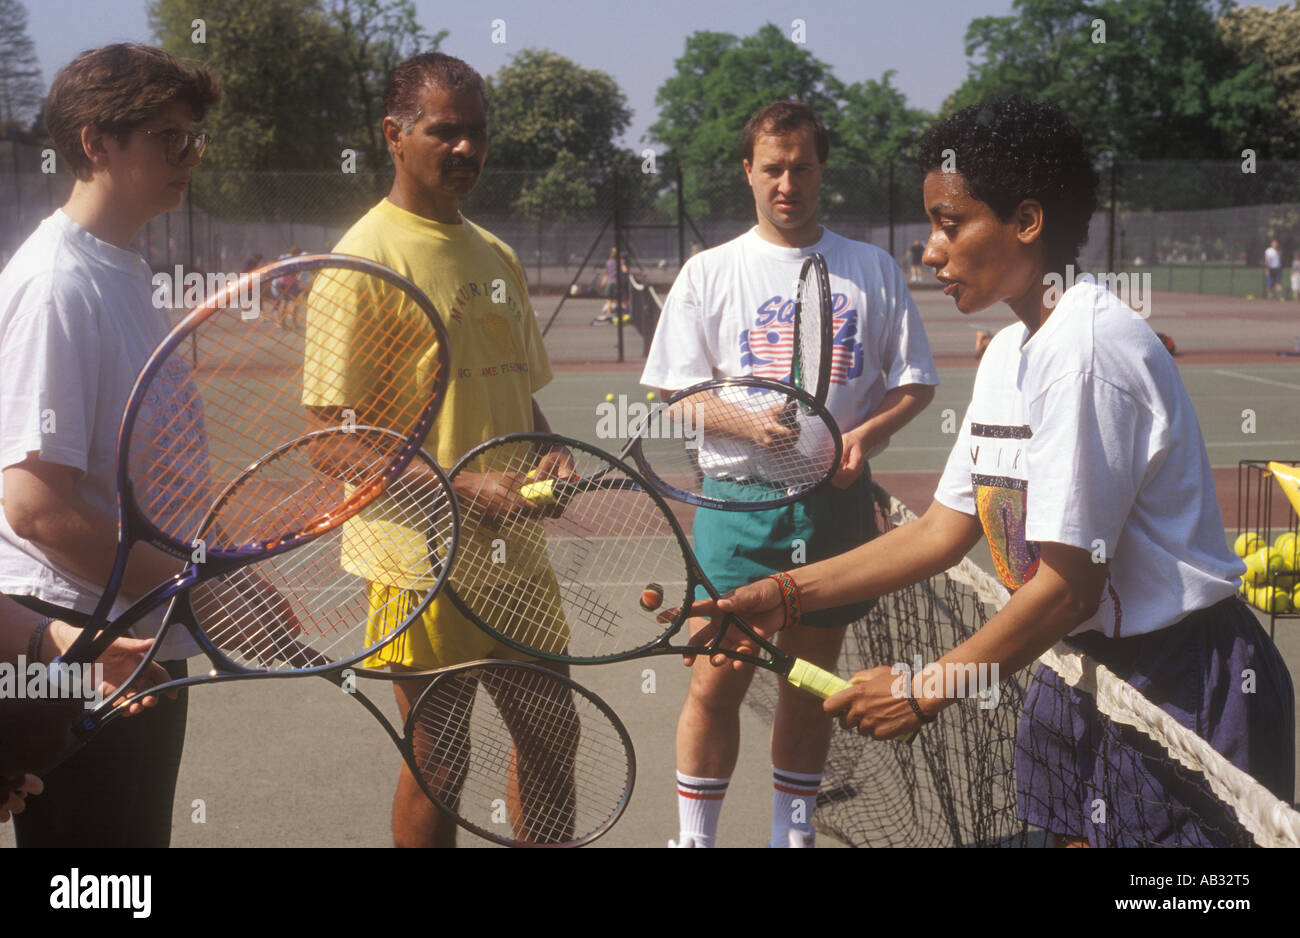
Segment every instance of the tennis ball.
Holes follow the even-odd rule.
[[[1292,607],[1296,610],[1300,610],[1300,584],[1297,584],[1292,593]]]
[[[663,601],[664,595],[663,587],[659,584],[651,582],[646,585],[642,592],[640,603],[642,609],[649,611],[653,611],[659,608]]]
[[[655,391],[651,391],[646,394],[646,398],[647,402],[654,402],[657,398]]]
[[[1243,577],[1243,583],[1253,586],[1263,581],[1267,575],[1267,558],[1262,551],[1254,551],[1243,558],[1247,569]]]
[[[1276,539],[1273,548],[1281,559],[1284,571],[1300,572],[1300,541],[1293,532],[1285,532]]]
[[[606,394],[604,400],[608,403],[613,403],[615,400],[615,394],[612,392]]]
[[[1266,545],[1260,537],[1256,534],[1248,532],[1244,532],[1239,534],[1234,543],[1234,550],[1237,555],[1244,558],[1249,554],[1253,553]]]
[[[1274,578],[1273,584],[1277,589],[1282,590],[1290,594],[1294,589],[1298,581],[1297,576],[1293,574],[1281,574]]]
[[[1277,590],[1270,586],[1266,586],[1258,589],[1255,596],[1255,605],[1263,611],[1275,614],[1288,612],[1290,608],[1290,594]]]

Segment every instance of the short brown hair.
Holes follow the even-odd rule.
[[[462,60],[442,53],[422,53],[409,58],[397,66],[389,77],[382,99],[386,116],[390,117],[400,125],[404,133],[408,133],[420,116],[419,91],[428,84],[450,91],[469,90],[477,92],[486,107],[488,99],[486,84],[479,73]]]
[[[815,147],[819,163],[827,163],[829,151],[829,134],[821,121],[809,105],[796,101],[779,101],[765,107],[751,117],[744,127],[742,137],[743,155],[746,160],[752,161],[755,141],[759,135],[783,135],[791,133],[805,126],[813,128]]]
[[[197,121],[221,98],[220,78],[200,65],[181,60],[159,48],[125,42],[82,52],[55,75],[45,109],[45,124],[59,154],[67,162],[78,179],[90,179],[92,165],[81,145],[81,130],[89,125],[110,133],[124,146],[127,134],[163,107],[178,100],[188,103]]]

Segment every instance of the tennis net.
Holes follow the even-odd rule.
[[[817,829],[853,846],[1012,847],[1052,846],[1052,836],[1020,819],[1026,806],[1041,817],[1062,793],[1087,813],[1087,837],[1097,845],[1167,845],[1300,846],[1300,814],[1096,661],[1064,641],[1039,658],[1075,690],[1089,696],[1112,723],[1106,739],[1097,748],[1103,763],[1085,779],[1053,759],[1022,759],[1020,764],[1035,766],[1028,778],[1017,778],[1018,724],[1034,680],[1032,668],[1002,677],[995,693],[983,698],[972,695],[951,706],[910,744],[877,742],[836,729],[813,821]],[[848,631],[838,671],[844,675],[881,664],[930,663],[978,630],[1010,597],[1000,582],[967,559],[942,574],[884,598]],[[876,486],[877,515],[882,531],[916,520],[909,508]],[[748,700],[751,709],[770,721],[778,694],[775,681],[755,679]],[[1060,818],[1048,822],[1053,831],[1073,832],[1081,827],[1080,817]],[[1048,748],[1075,746],[1073,740],[1047,734]]]
[[[655,288],[647,283],[642,283],[629,273],[628,277],[629,293],[629,313],[632,325],[643,338],[646,355],[653,338],[662,309],[662,300]]]

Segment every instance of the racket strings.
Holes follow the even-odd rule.
[[[647,582],[676,586],[685,597],[686,561],[668,518],[653,497],[639,489],[562,488],[558,502],[544,511],[524,503],[504,513],[496,496],[498,479],[524,480],[543,457],[515,443],[493,444],[479,454],[477,480],[462,476],[456,487],[461,506],[462,546],[449,582],[470,613],[498,634],[535,652],[588,660],[622,655],[654,643],[667,629],[640,602]],[[632,480],[617,465],[590,452],[576,449],[569,453],[573,475],[616,485]]]
[[[198,312],[192,343],[180,342],[146,380],[131,433],[130,473],[135,502],[147,519],[171,540],[188,544],[224,484],[279,445],[316,427],[340,424],[383,426],[409,437],[446,381],[449,354],[444,337],[419,305],[374,273],[322,265],[312,272],[310,289],[304,292],[305,335],[267,325],[267,317],[249,317],[233,303],[234,290],[209,300]],[[224,539],[207,546],[222,551],[283,534],[251,508],[242,518],[228,512],[226,531],[239,531],[247,540]],[[360,459],[372,477],[398,451],[387,443],[378,460]],[[338,460],[358,459],[358,443],[339,443]],[[330,489],[324,503],[337,501],[340,490],[333,480],[321,479]]]
[[[822,412],[808,414],[794,399],[778,387],[726,384],[700,389],[654,411],[632,430],[647,470],[669,489],[722,502],[759,503],[773,501],[811,490],[837,468],[836,427]]]
[[[632,769],[625,739],[605,712],[581,691],[548,673],[500,662],[432,685],[412,716],[414,758],[423,783],[434,799],[489,836],[518,843],[555,844],[587,839],[610,824],[620,811],[630,788]]]
[[[814,264],[807,264],[798,285],[799,297],[794,334],[794,353],[792,357],[792,382],[798,387],[810,393],[815,393],[822,364],[824,334],[823,309],[829,310],[831,298],[823,294],[821,280]]]
[[[199,624],[215,647],[240,665],[268,670],[298,670],[361,655],[389,641],[408,624],[445,572],[457,536],[450,492],[438,474],[419,474],[420,459],[404,476],[354,518],[313,541],[199,585],[191,591],[191,601]]]

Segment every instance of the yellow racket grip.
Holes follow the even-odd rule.
[[[828,671],[801,659],[797,659],[786,679],[795,687],[806,690],[823,700],[846,688],[851,687],[851,683]],[[910,745],[919,732],[919,729],[898,739]]]
[[[849,682],[830,672],[802,659],[796,659],[787,677],[789,683],[818,697],[824,699],[850,686]]]
[[[554,489],[554,480],[544,480],[539,482],[527,483],[521,487],[520,492],[521,496],[532,503],[540,505],[552,504],[556,499]]]

